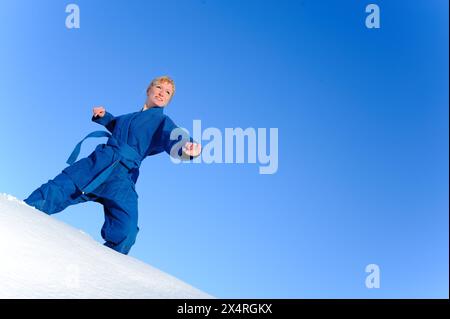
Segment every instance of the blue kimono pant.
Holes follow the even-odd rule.
[[[138,213],[137,194],[134,188],[134,185],[125,174],[114,174],[105,182],[89,194],[83,194],[76,186],[68,174],[62,172],[53,179],[42,185],[31,194],[24,202],[50,215],[63,211],[68,206],[88,201],[93,201],[101,203],[104,207],[105,221],[101,230],[102,238],[106,241],[104,245],[126,255],[134,243],[139,230],[138,225]]]

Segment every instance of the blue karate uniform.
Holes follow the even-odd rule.
[[[106,246],[127,255],[131,247],[135,242],[138,231],[138,195],[135,189],[135,184],[139,175],[139,168],[143,159],[164,151],[170,154],[172,147],[177,143],[183,144],[194,140],[185,134],[176,136],[172,140],[170,134],[177,126],[168,116],[163,113],[163,108],[155,106],[149,109],[131,113],[115,117],[107,111],[103,117],[92,117],[92,121],[104,125],[109,132],[103,131],[96,131],[89,134],[77,145],[67,161],[70,165],[52,180],[42,185],[32,193],[24,202],[48,214],[52,214],[60,212],[70,205],[88,201],[100,202],[104,206],[105,222],[101,230],[101,234]],[[76,161],[83,141],[91,137],[108,137],[107,144],[99,144],[93,152],[87,157]],[[177,152],[170,155],[180,159],[185,159],[180,148]]]

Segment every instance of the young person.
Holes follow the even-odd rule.
[[[164,114],[163,110],[171,100],[175,92],[175,82],[169,77],[163,76],[153,79],[147,90],[147,98],[143,108],[139,111],[116,117],[106,111],[104,107],[94,107],[92,121],[105,126],[109,133],[105,131],[95,131],[86,136],[75,148],[67,162],[69,166],[53,179],[42,185],[30,194],[24,201],[29,205],[50,215],[60,212],[68,206],[88,201],[94,201],[102,204],[104,209],[105,221],[101,231],[102,237],[105,241],[104,245],[124,254],[128,253],[135,242],[138,231],[138,195],[135,190],[135,186],[139,173],[140,164],[145,158],[165,151],[169,154],[180,159],[190,160],[200,155],[201,151],[201,145],[194,142],[192,138],[184,139],[181,135],[171,140],[171,132],[178,128],[170,118]],[[94,151],[87,157],[76,161],[83,141],[91,137],[108,137],[107,143],[98,145]],[[174,149],[176,145],[183,145],[178,150]]]

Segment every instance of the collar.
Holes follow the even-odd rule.
[[[145,112],[151,110],[149,111],[155,112],[162,113],[164,108],[165,107],[154,106],[145,110],[142,108],[140,112]]]

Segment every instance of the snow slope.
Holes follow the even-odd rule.
[[[135,259],[116,252],[95,241],[84,233],[32,207],[8,194],[0,194],[0,298],[177,298],[181,299],[192,298],[214,298],[209,295],[157,269]]]

